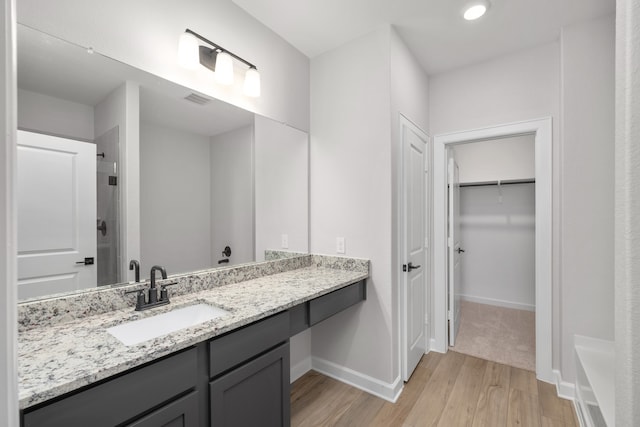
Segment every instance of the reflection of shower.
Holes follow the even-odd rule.
[[[118,183],[119,164],[119,127],[114,127],[96,139],[97,157],[97,254],[97,279],[98,285],[112,284],[120,282],[120,274],[118,266],[120,265],[120,217],[119,213],[120,195]]]

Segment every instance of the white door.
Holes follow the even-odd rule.
[[[94,144],[18,130],[17,165],[18,238],[18,297],[22,299],[96,286],[96,150]]]
[[[448,167],[449,199],[448,242],[448,255],[449,275],[448,279],[449,289],[448,301],[449,337],[449,345],[453,347],[460,323],[460,279],[461,275],[460,271],[461,253],[462,251],[460,243],[460,217],[459,213],[460,201],[459,169],[454,157],[450,157]]]
[[[403,324],[403,381],[408,380],[426,350],[425,319],[426,290],[425,211],[426,185],[425,187],[427,135],[402,117],[401,121],[402,127],[403,213],[403,221],[404,227],[402,247],[403,276],[402,285],[402,297],[404,309],[402,318]]]

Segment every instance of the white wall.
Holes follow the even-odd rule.
[[[249,262],[254,260],[254,230],[253,147],[253,126],[247,126],[211,138],[210,157],[211,193],[210,198],[211,208],[211,266],[218,266],[218,260],[225,258],[221,253],[228,244],[232,250],[229,265]]]
[[[461,188],[460,206],[461,246],[465,251],[462,255],[461,282],[460,293],[463,299],[474,302],[535,311],[535,184],[513,184],[502,186],[500,191],[497,185]]]
[[[0,425],[15,426],[19,425],[18,404],[17,365],[17,286],[17,268],[16,207],[14,190],[16,157],[16,98],[15,21],[15,2],[11,0],[4,0],[0,6],[0,77],[0,143],[0,219],[0,239],[3,243],[0,247],[0,355]]]
[[[510,180],[533,179],[535,175],[535,155],[534,150],[535,146],[533,134],[508,138],[457,145],[454,148],[456,160],[459,166],[460,178],[460,183],[483,182],[502,180]]]
[[[556,120],[559,115],[559,43],[551,43],[494,60],[432,76],[430,80],[430,122],[431,130],[434,135],[455,131],[479,128],[494,124],[501,124],[552,115]]]
[[[389,46],[389,29],[381,29],[312,59],[311,64],[311,96],[310,203],[311,253],[336,254],[336,237],[345,237],[346,256],[364,257],[371,260],[371,275],[367,285],[367,300],[315,326],[312,330],[312,355],[369,376],[388,384],[395,380],[393,350],[395,346],[393,317],[395,308],[392,300],[390,259],[391,255],[391,148]]]
[[[286,249],[292,251],[305,253],[309,251],[309,227],[308,223],[309,213],[309,141],[306,133],[261,116],[256,115],[254,124],[255,167],[255,261],[264,261],[264,249]],[[282,248],[282,234],[288,235],[288,248]]]
[[[163,265],[169,274],[173,274],[203,269],[211,267],[211,223],[210,200],[211,195],[210,156],[210,141],[208,137],[167,128],[152,123],[142,123],[140,138],[140,177],[141,269],[141,277],[147,277],[152,265]]]
[[[59,136],[88,141],[94,141],[94,108],[90,106],[22,89],[18,89],[18,128]]]
[[[575,377],[574,366],[573,334],[605,339],[614,339],[614,187],[614,18],[610,16],[565,28],[562,32],[562,95],[561,210],[561,299],[562,376],[572,383]]]
[[[634,425],[640,417],[640,312],[639,308],[640,304],[640,232],[638,219],[640,215],[640,152],[637,145],[640,140],[640,76],[637,71],[640,67],[640,3],[633,0],[619,0],[617,4],[616,27],[616,88],[615,199],[615,338],[616,345],[615,416],[617,424],[621,426]]]
[[[18,21],[45,32],[84,46],[91,46],[98,52],[201,92],[305,130],[309,129],[309,59],[265,26],[229,0],[194,0],[187,2],[159,2],[151,0],[140,0],[133,2],[125,0],[108,1],[94,0],[56,0],[44,2],[36,0],[20,0],[18,7]],[[261,75],[262,95],[258,100],[242,95],[242,80],[229,87],[212,83],[212,73],[205,71],[191,71],[180,68],[177,63],[177,45],[179,36],[187,27],[257,65]]]
[[[290,382],[292,383],[307,372],[312,369],[311,354],[311,343],[312,337],[311,330],[308,329],[290,338]]]
[[[392,28],[385,27],[312,59],[311,74],[311,153],[310,157],[311,197],[311,251],[315,253],[336,254],[336,237],[345,237],[346,255],[371,259],[371,275],[367,285],[367,302],[341,313],[312,328],[312,353],[314,362],[331,368],[335,374],[345,377],[386,397],[399,389],[399,320],[396,269],[397,219],[395,192],[400,137],[399,112],[403,114],[424,130],[428,130],[427,77]]]

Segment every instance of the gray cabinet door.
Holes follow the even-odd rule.
[[[240,366],[210,383],[211,427],[251,427],[255,426],[266,427],[286,427],[290,425],[289,343],[287,342],[270,351]]]
[[[112,378],[106,381],[69,395],[24,413],[23,427],[87,427],[110,427],[121,425],[195,387],[197,382],[197,356],[195,348],[191,348]]]
[[[198,392],[193,392],[168,404],[133,423],[128,425],[128,427],[198,427]]]

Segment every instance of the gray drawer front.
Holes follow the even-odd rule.
[[[214,377],[243,362],[289,339],[289,313],[286,311],[231,332],[210,342],[210,377]]]
[[[310,327],[357,303],[366,299],[366,285],[364,280],[356,283],[330,293],[318,298],[309,301],[309,319]]]
[[[286,343],[229,372],[210,383],[211,427],[249,426],[272,427],[288,427],[290,423],[290,376],[289,344]]]
[[[127,427],[198,427],[198,392],[193,392],[185,396],[176,400],[131,424]]]
[[[192,348],[141,368],[129,371],[124,375],[74,394],[30,412],[24,414],[24,427],[39,426],[59,426],[72,427],[77,426],[110,427],[123,423],[144,412],[165,402],[196,385],[197,366],[196,349]]]

